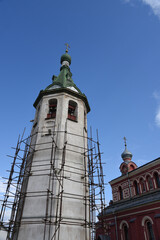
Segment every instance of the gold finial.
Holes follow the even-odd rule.
[[[126,137],[122,138],[124,139],[125,147],[127,146],[126,139],[127,141]]]
[[[69,44],[67,43],[65,43],[66,47],[66,53],[68,53],[68,48],[70,48]]]

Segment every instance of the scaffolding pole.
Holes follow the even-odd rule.
[[[55,132],[55,125],[49,139],[49,140],[43,143],[36,144],[32,139],[33,135],[43,134],[40,132],[36,132],[27,138],[24,138],[24,134],[18,140],[14,155],[12,164],[3,201],[2,203],[0,215],[0,227],[7,231],[7,236],[6,240],[15,240],[17,236],[20,224],[44,224],[43,240],[59,240],[60,238],[61,225],[66,225],[83,226],[85,230],[85,240],[88,240],[88,232],[90,232],[89,237],[90,240],[95,240],[96,222],[97,221],[96,216],[100,213],[102,213],[105,206],[105,197],[103,168],[103,164],[101,159],[101,155],[99,139],[97,130],[97,141],[93,140],[92,134],[92,130],[90,127],[90,136],[89,138],[85,132],[81,135],[68,132],[66,123],[64,131],[59,130],[59,126]],[[45,218],[35,220],[33,216],[33,221],[20,223],[24,204],[24,200],[26,196],[28,197],[46,197],[46,203]],[[82,201],[84,205],[84,219],[76,218],[71,218],[65,219],[62,210],[64,199],[75,199],[75,201]],[[35,178],[41,176],[48,176],[48,187],[43,191],[26,192],[29,176],[34,175]],[[66,192],[64,189],[64,180],[71,181],[84,186],[84,194],[77,194]],[[70,153],[68,152],[83,156],[83,168],[79,166],[69,166],[66,162],[66,153]],[[47,151],[50,150],[50,158],[38,159],[35,160],[34,165],[32,165],[32,160],[35,152]],[[72,137],[83,138],[83,146],[79,146],[68,142],[67,137]],[[58,138],[62,133],[64,137],[63,146],[58,146]],[[6,219],[7,209],[10,209],[10,219]],[[72,175],[72,178],[68,178],[64,175],[68,173]],[[81,180],[77,180],[74,176],[80,176]],[[37,165],[43,168],[37,170]],[[61,158],[56,156],[61,155]],[[55,203],[53,207],[53,202]]]

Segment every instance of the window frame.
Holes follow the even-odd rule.
[[[150,175],[147,175],[146,179],[147,181],[148,191],[153,190],[153,188],[154,190],[153,181]]]
[[[77,102],[73,101],[74,100],[69,100],[68,105],[68,115],[67,119],[72,120],[70,121],[78,122],[78,106]]]
[[[146,187],[145,180],[142,178],[141,177],[139,183],[140,181],[140,187],[141,193],[145,193],[146,191]]]
[[[154,172],[153,177],[155,185],[155,188],[160,188],[160,178],[158,172]]]
[[[136,196],[140,194],[139,187],[137,180],[134,180],[133,184],[134,186],[135,194]]]
[[[48,111],[46,119],[55,119],[57,114],[57,104],[58,102],[56,98],[52,98],[54,99],[50,99],[48,102]]]
[[[124,199],[122,187],[120,185],[118,189],[119,193],[119,200],[123,200]]]

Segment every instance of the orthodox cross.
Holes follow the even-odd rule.
[[[66,47],[66,53],[68,53],[68,48],[70,48],[69,44],[67,43],[65,43]]]
[[[125,147],[127,146],[126,139],[127,141],[126,137],[122,138],[124,139]]]

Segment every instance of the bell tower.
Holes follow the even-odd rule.
[[[18,207],[15,226],[12,238],[14,240],[63,240],[61,239],[73,240],[78,239],[89,240],[90,236],[89,231],[89,196],[87,168],[87,156],[83,153],[87,152],[87,114],[90,110],[87,98],[74,83],[72,79],[72,74],[70,70],[71,61],[71,57],[68,53],[68,45],[66,51],[61,57],[61,66],[59,75],[52,78],[53,82],[45,90],[41,90],[34,104],[36,111],[31,134],[30,154],[27,160],[26,167],[26,178],[24,178],[22,186],[22,192]]]

